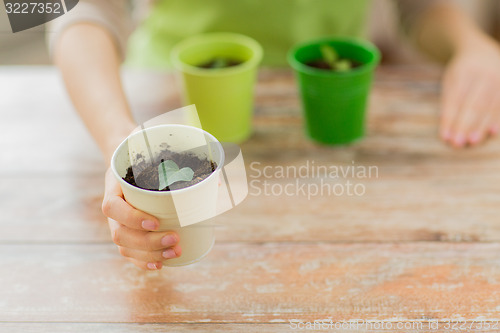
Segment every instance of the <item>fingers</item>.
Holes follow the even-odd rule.
[[[114,244],[118,245],[120,254],[128,259],[137,266],[144,269],[161,269],[162,265],[160,262],[178,257],[182,254],[182,250],[178,244],[179,238],[177,234],[173,232],[153,232],[141,231],[129,228],[111,219],[108,219],[110,229]]]
[[[489,132],[491,135],[496,136],[500,131],[500,119],[497,119],[494,124],[490,127]]]
[[[144,270],[157,270],[161,269],[163,265],[161,261],[157,262],[148,262],[142,261],[132,258],[126,258],[127,260],[131,262],[138,267]]]
[[[176,245],[174,247],[162,250],[154,251],[145,251],[123,247],[119,247],[119,251],[122,256],[133,259],[139,261],[149,263],[153,263],[165,261],[165,260],[177,258],[180,254],[180,247]]]
[[[102,210],[105,216],[114,220],[118,221],[122,224],[132,229],[152,231],[159,229],[159,222],[155,217],[138,210],[134,208],[124,200],[122,191],[118,182],[109,169],[106,174],[105,183],[105,192],[102,206]]]
[[[462,80],[458,80],[452,75],[448,73],[443,80],[443,89],[441,103],[441,114],[440,135],[443,140],[448,142],[452,140],[454,136],[453,129],[454,122],[458,111],[463,103],[462,102],[464,94],[460,92],[467,89]]]
[[[483,142],[489,134],[489,128],[494,120],[499,110],[497,110],[498,107],[495,102],[496,91],[492,91],[490,87],[482,86],[478,86],[475,90],[470,93],[460,113],[457,113],[454,131],[456,132],[453,144],[457,147],[462,147],[468,144],[473,146]]]
[[[179,238],[177,234],[173,232],[149,232],[132,229],[117,223],[117,225],[113,227],[112,236],[113,241],[116,245],[144,251],[155,251],[171,247],[175,245],[179,242]]]
[[[468,143],[471,145],[476,145],[484,141],[489,135],[493,135],[490,129],[494,126],[497,117],[500,112],[500,103],[494,102],[496,101],[491,101],[488,106],[485,107],[481,113],[478,113],[475,122],[471,124],[469,131]]]
[[[443,98],[442,100],[443,112],[441,122],[441,128],[440,132],[442,139],[459,148],[469,145],[476,145],[484,141],[489,134],[495,133],[495,127],[500,121],[496,120],[500,118],[500,98],[496,92],[490,87],[483,84],[474,86],[469,89],[459,88],[444,84]]]
[[[108,221],[113,241],[119,248],[119,253],[140,268],[152,270],[162,268],[162,261],[175,258],[181,256],[181,249],[178,244],[179,240],[179,236],[174,232],[150,232],[159,229],[159,221],[154,217],[134,208],[125,201],[119,184],[110,170],[106,172],[105,185],[105,193],[102,208],[104,214],[108,217]]]
[[[500,82],[500,50],[497,45],[483,40],[478,46],[481,50],[463,50],[457,53],[447,67],[443,78],[442,105],[442,114],[440,128],[440,135],[442,139],[459,148],[468,145],[476,145],[485,140],[489,135],[498,133],[500,129],[500,99],[498,89]]]
[[[482,87],[477,87],[468,94],[461,108],[456,110],[453,125],[451,131],[451,142],[454,146],[459,148],[464,146],[468,143],[470,143],[470,139],[477,143],[484,135],[478,132],[478,125],[484,118],[484,113],[487,103],[481,99],[485,97],[482,93]]]
[[[495,100],[494,104],[492,108],[492,111],[494,115],[491,117],[491,122],[488,126],[488,131],[490,135],[494,136],[499,134],[500,132],[500,94],[497,94]]]
[[[124,252],[123,253],[127,255],[131,255],[130,257],[126,256],[124,257],[130,262],[131,262],[138,267],[145,270],[158,270],[162,268],[163,266],[163,261],[166,259],[162,259],[157,261],[152,261],[137,259],[132,252],[128,252],[123,250],[120,248],[120,253]],[[180,247],[179,249],[178,248],[180,254]]]
[[[496,100],[500,101],[497,96],[498,94],[497,85],[493,86],[490,84],[483,83],[483,85],[478,87],[481,89],[474,102],[475,107],[478,112],[476,112],[476,117],[472,120],[467,129],[468,135],[468,143],[471,145],[477,145],[489,136],[489,129],[500,110],[500,106]]]

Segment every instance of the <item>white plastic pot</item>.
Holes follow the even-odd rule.
[[[219,183],[219,175],[224,163],[224,150],[216,138],[207,132],[195,127],[175,124],[161,125],[144,129],[130,135],[116,150],[112,158],[111,167],[113,172],[120,184],[126,201],[137,209],[157,217],[160,222],[159,231],[175,231],[179,235],[182,254],[179,258],[166,260],[163,265],[170,266],[178,266],[187,265],[198,261],[210,252],[215,240],[214,228],[209,219],[216,216],[216,208]],[[155,191],[142,189],[129,184],[124,180],[128,167],[135,163],[137,154],[154,157],[166,147],[173,152],[193,152],[201,158],[206,158],[217,163],[217,168],[211,175],[199,183],[186,188],[169,191]]]

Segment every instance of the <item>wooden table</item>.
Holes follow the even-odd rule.
[[[262,71],[256,93],[255,135],[242,146],[249,177],[255,181],[246,202],[217,219],[217,243],[207,258],[195,265],[145,273],[124,260],[112,242],[101,209],[104,165],[96,147],[75,114],[54,68],[0,68],[0,332],[179,332],[227,330],[233,332],[293,332],[290,320],[297,324],[326,319],[339,323],[355,319],[387,325],[414,325],[414,331],[430,331],[428,324],[437,323],[431,331],[444,331],[449,321],[474,323],[484,319],[494,329],[500,317],[500,140],[494,140],[478,148],[457,151],[447,147],[437,139],[439,71],[428,67],[381,68],[378,72],[370,104],[367,139],[348,147],[329,148],[316,145],[305,139],[294,82],[290,71]],[[296,178],[258,173],[288,166],[299,168],[314,162],[316,166],[376,167],[378,174],[370,178],[309,176],[298,179],[301,184],[362,184],[364,195],[312,195],[258,195],[265,183],[274,188],[296,183]],[[142,120],[181,105],[170,75],[128,71],[123,75],[133,109]],[[361,331],[376,330],[376,326],[360,326]]]

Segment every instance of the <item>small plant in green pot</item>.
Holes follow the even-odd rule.
[[[244,141],[250,136],[252,131],[253,95],[257,69],[263,54],[261,46],[254,40],[249,37],[238,34],[222,33],[210,33],[193,36],[182,41],[173,48],[171,57],[174,68],[178,71],[185,105],[195,104],[197,109],[202,128],[214,135],[219,141],[238,143]]]
[[[290,51],[288,57],[289,63],[295,71],[299,87],[305,119],[307,134],[315,141],[326,144],[347,144],[362,138],[365,132],[365,111],[371,87],[373,73],[380,59],[380,54],[376,47],[369,42],[352,39],[328,38],[305,43],[297,46]]]

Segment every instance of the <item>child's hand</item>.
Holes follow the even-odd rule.
[[[102,211],[108,218],[109,225],[113,241],[118,246],[120,254],[139,267],[143,269],[153,270],[162,268],[162,261],[180,256],[181,254],[181,249],[178,244],[179,238],[177,234],[173,232],[150,232],[158,229],[159,223],[156,218],[134,208],[124,200],[122,191],[118,182],[115,178],[110,169],[107,170],[105,181],[105,192],[102,207]]]
[[[500,47],[492,40],[484,36],[455,54],[446,69],[443,80],[442,103],[442,114],[440,132],[442,139],[459,148],[468,144],[475,145],[485,140],[488,136],[497,134],[500,128]]]

